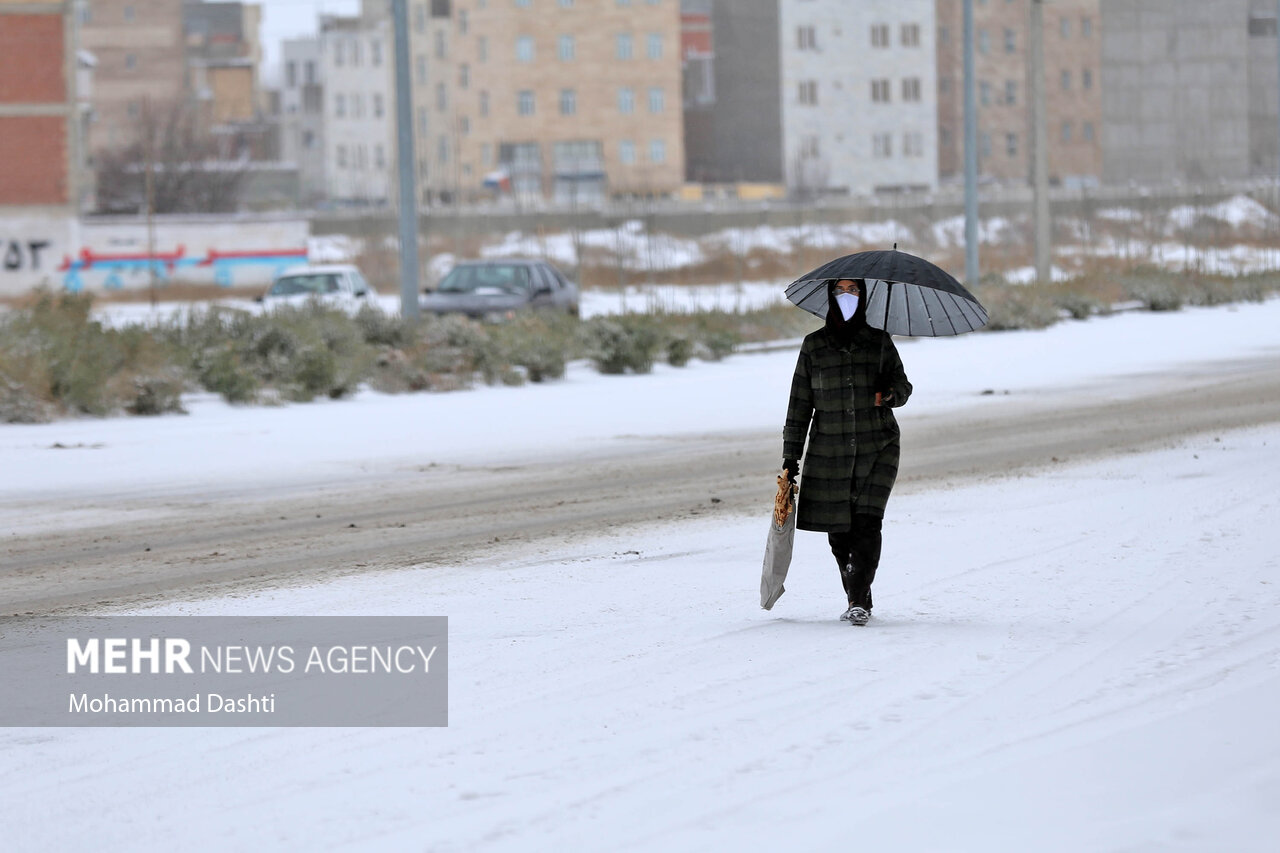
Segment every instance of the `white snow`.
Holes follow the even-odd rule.
[[[1276,216],[1262,204],[1245,195],[1237,195],[1216,204],[1203,207],[1188,205],[1176,206],[1168,215],[1168,221],[1171,228],[1184,229],[1192,227],[1201,216],[1218,220],[1234,228],[1246,226],[1265,228],[1275,225]]]
[[[1081,465],[1060,465],[1020,477],[896,495],[890,505],[873,625],[857,630],[836,621],[843,601],[823,536],[800,533],[787,592],[771,613],[758,610],[757,590],[767,514],[617,530],[579,544],[538,543],[469,562],[156,607],[170,613],[305,614],[447,614],[451,620],[449,729],[11,730],[0,732],[0,818],[7,850],[137,849],[724,850],[831,849],[1021,851],[1135,850],[1270,851],[1280,830],[1280,542],[1273,523],[1280,503],[1280,427],[1274,426]],[[609,379],[577,366],[563,383],[531,387],[250,409],[195,399],[190,417],[80,421],[0,429],[0,536],[26,500],[41,496],[382,476],[435,459],[497,461],[641,445],[646,439],[710,431],[780,427],[794,351]],[[1092,319],[1043,330],[904,342],[900,348],[917,391],[903,419],[974,403],[983,388],[1010,389],[987,403],[1042,393],[1119,394],[1142,372],[1171,381],[1206,364],[1275,353],[1280,300],[1257,305]]]
[[[933,238],[938,247],[945,248],[965,245],[965,217],[955,216],[934,223],[932,227]],[[1013,223],[1005,217],[998,216],[979,220],[978,226],[979,230],[978,235],[979,242],[983,244],[995,244],[1003,241],[1013,228]]]

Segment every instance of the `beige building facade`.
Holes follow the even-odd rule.
[[[147,105],[171,105],[182,99],[189,90],[183,31],[183,4],[177,0],[90,0],[82,6],[79,37],[80,47],[95,57],[92,115],[89,122],[89,148],[91,152],[128,145],[137,139],[135,129]]]
[[[1050,181],[1066,185],[1091,185],[1099,181],[1102,171],[1101,0],[1056,0],[1043,6]],[[1029,179],[1031,159],[1031,119],[1029,51],[1030,0],[974,0],[975,69],[977,81],[979,175],[1002,181],[1019,182]],[[963,0],[937,0],[939,168],[942,178],[953,178],[963,173]]]
[[[467,200],[494,194],[586,204],[605,197],[671,195],[684,180],[679,0],[412,0],[411,11],[415,123],[419,184],[426,201]]]

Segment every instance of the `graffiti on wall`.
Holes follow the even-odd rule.
[[[51,240],[37,239],[26,240],[12,239],[8,240],[0,239],[0,268],[8,272],[25,271],[40,271],[43,253],[51,244]]]
[[[57,271],[63,273],[63,285],[67,291],[78,292],[84,288],[83,273],[92,271],[104,274],[103,287],[117,291],[125,286],[125,277],[155,274],[157,280],[163,283],[180,276],[181,269],[212,271],[214,280],[219,286],[230,287],[236,283],[237,272],[248,268],[260,274],[252,278],[258,281],[264,268],[269,268],[273,276],[290,266],[307,262],[307,249],[266,250],[223,252],[210,249],[203,256],[186,254],[185,247],[180,245],[171,253],[98,253],[86,247],[75,257],[65,256]]]

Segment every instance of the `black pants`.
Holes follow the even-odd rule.
[[[829,544],[838,564],[842,581],[848,602],[870,610],[872,606],[871,587],[880,560],[882,541],[882,519],[870,515],[854,514],[850,531],[828,533]]]

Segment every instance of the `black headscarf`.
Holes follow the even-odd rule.
[[[839,343],[847,345],[858,331],[867,327],[866,315],[867,303],[867,287],[864,279],[853,279],[857,285],[859,300],[855,313],[846,322],[836,300],[836,279],[827,283],[828,305],[825,327],[828,331]]]

